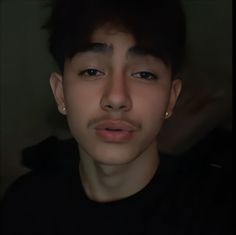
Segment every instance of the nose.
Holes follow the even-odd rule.
[[[101,106],[103,110],[110,112],[126,112],[130,110],[132,106],[132,103],[129,90],[126,79],[122,76],[121,75],[119,76],[113,76],[109,78],[105,87],[101,101]]]

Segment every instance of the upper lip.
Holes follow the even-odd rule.
[[[95,128],[97,130],[106,129],[119,130],[132,132],[136,130],[137,128],[131,124],[125,121],[119,120],[105,120],[101,122],[96,125]]]

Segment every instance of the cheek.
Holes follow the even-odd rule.
[[[68,86],[66,90],[65,91],[65,101],[67,108],[67,117],[68,123],[72,132],[73,132],[73,130],[78,132],[78,129],[84,128],[91,117],[93,117],[98,110],[99,106],[99,96],[96,91],[92,89],[88,89],[82,86]]]
[[[137,90],[134,100],[134,106],[138,107],[138,109],[141,109],[142,113],[146,116],[156,118],[163,115],[165,112],[168,105],[169,96],[168,89],[163,89],[155,88],[151,89],[141,89]]]
[[[69,113],[73,112],[77,110],[82,110],[92,108],[94,108],[93,105],[97,104],[98,100],[98,93],[96,89],[92,89],[79,84],[73,84],[75,85],[67,86],[64,93],[65,95],[65,100],[67,107]]]
[[[136,97],[134,105],[134,109],[136,109],[139,120],[143,121],[145,126],[144,126],[146,130],[153,132],[153,135],[157,135],[164,121],[165,115],[166,110],[168,105],[168,97],[169,99],[168,93],[161,90],[156,89],[154,90],[150,90],[147,92],[140,92]]]
[[[155,132],[158,132],[164,120],[164,116],[166,108],[165,104],[164,106],[161,100],[160,99],[158,100],[152,100],[148,103],[146,103],[143,109],[143,118],[147,127],[147,129],[151,129]],[[151,102],[152,101],[154,102]]]

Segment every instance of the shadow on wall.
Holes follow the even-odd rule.
[[[216,128],[231,130],[232,122],[232,1],[228,0],[223,2],[218,0],[214,1],[187,0],[183,1],[186,10],[188,22],[188,46],[186,62],[186,70],[183,76],[183,91],[179,99],[173,115],[165,124],[159,137],[161,150],[176,155],[180,154],[188,150],[209,134]]]

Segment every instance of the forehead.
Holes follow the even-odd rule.
[[[135,45],[135,40],[133,35],[129,32],[113,27],[110,25],[107,24],[94,30],[91,35],[90,40],[92,42],[101,41],[99,42],[110,40],[114,42],[114,43],[118,41],[116,40],[119,40],[119,42],[123,41],[127,44]]]
[[[78,51],[77,56],[88,55],[94,56],[94,54],[101,55],[105,55],[110,56],[114,54],[122,54],[126,57],[133,58],[144,58],[148,61],[156,61],[160,62],[161,59],[156,52],[154,48],[142,46],[136,43],[134,36],[130,32],[123,30],[119,28],[113,27],[110,25],[105,25],[94,30],[91,35],[89,41],[86,45],[82,50]]]

